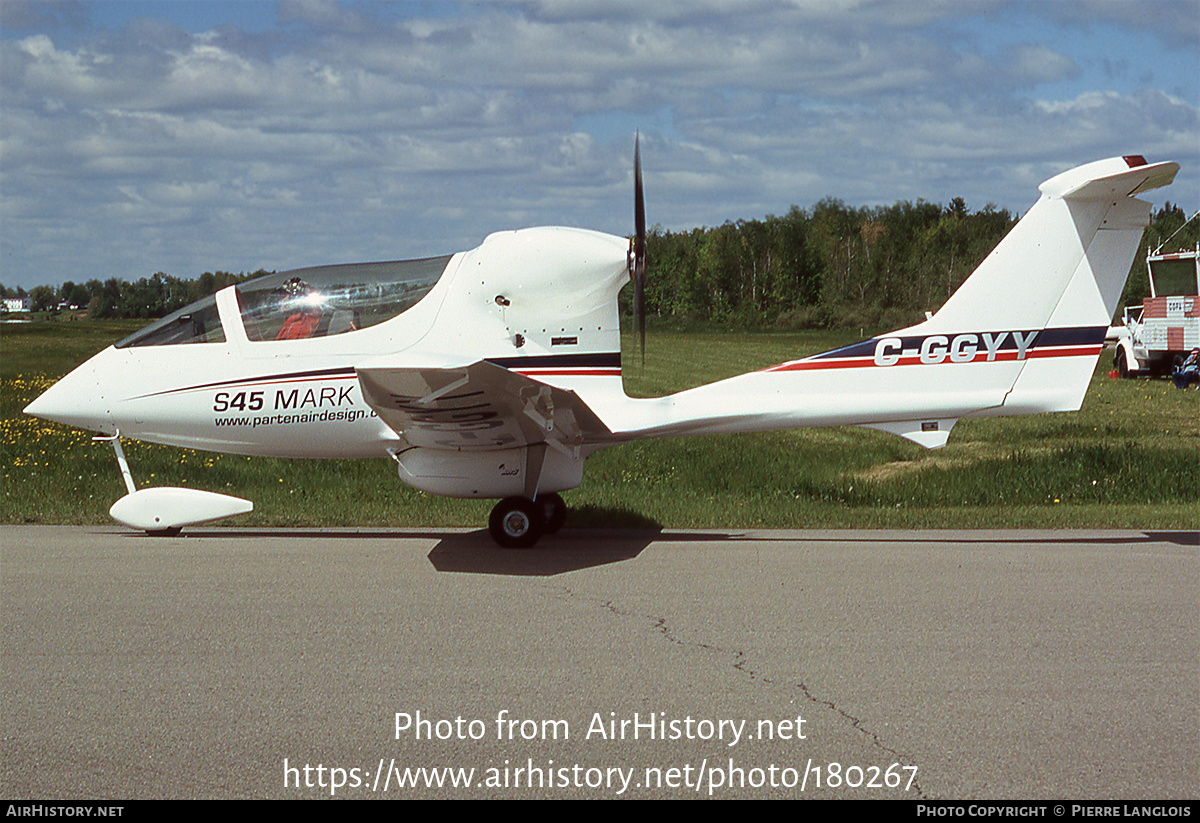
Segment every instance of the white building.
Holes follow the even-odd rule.
[[[28,312],[31,308],[31,301],[29,297],[25,296],[26,297],[4,298],[4,306],[6,311],[11,312]]]

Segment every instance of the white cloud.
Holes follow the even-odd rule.
[[[1033,84],[1058,81],[1075,75],[1079,70],[1073,60],[1045,46],[1024,44],[1011,47],[1008,51],[1008,69],[1012,77],[1018,81]]]
[[[1181,56],[1152,21],[1131,22],[1123,4],[1085,4],[1088,14],[1068,14],[1078,4],[807,2],[613,4],[570,2],[439,7],[437,15],[405,19],[396,7],[296,0],[279,5],[279,26],[263,32],[231,25],[190,33],[169,19],[171,4],[138,6],[144,18],[114,30],[44,27],[0,38],[0,189],[6,224],[0,247],[6,284],[81,279],[79,268],[95,268],[95,276],[138,277],[158,269],[188,277],[209,268],[242,269],[439,253],[477,242],[489,231],[520,223],[565,223],[627,233],[632,130],[641,127],[651,221],[678,228],[775,213],[831,195],[857,204],[964,196],[969,203],[1026,207],[1041,180],[1074,163],[1132,151],[1199,164],[1197,103],[1171,88],[1127,90],[1084,82],[1089,64],[1108,82],[1123,63],[1177,78],[1180,63],[1196,74],[1196,53]],[[1122,53],[1111,35],[1113,21],[1156,33],[1166,45],[1149,65],[1146,53]],[[1195,195],[1193,170],[1170,191],[1173,200]],[[987,12],[1027,23],[991,29]],[[1076,45],[1102,33],[1094,54]],[[1054,35],[1036,34],[1048,18]]]

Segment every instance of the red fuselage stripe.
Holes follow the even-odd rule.
[[[923,363],[919,356],[903,356],[896,362],[888,366],[876,364],[873,357],[859,357],[823,360],[799,361],[779,365],[763,370],[768,372],[785,371],[798,371],[870,367],[889,368],[895,366],[918,365],[941,365],[946,364],[963,365],[987,360],[987,352],[976,353],[971,360],[956,362],[946,357],[934,363]],[[1040,348],[1027,351],[1026,359],[1035,358],[1078,356],[1095,356],[1102,350],[1103,345],[1089,345],[1055,348]],[[1017,351],[1000,351],[993,356],[992,362],[1017,360]]]

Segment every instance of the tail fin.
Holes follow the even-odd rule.
[[[963,330],[985,318],[995,328],[1044,328],[1057,325],[1106,325],[1113,314],[1142,231],[1149,221],[1150,205],[1134,198],[1135,194],[1169,184],[1179,168],[1176,163],[1147,164],[1140,156],[1097,161],[1063,173],[1040,185],[1041,198],[927,324],[930,331]]]
[[[1148,164],[1141,156],[1132,156],[1096,161],[1058,175],[1039,186],[1042,197],[931,320],[905,332],[912,334],[954,333],[985,328],[1013,333],[1038,333],[1028,348],[1028,356],[1001,408],[990,413],[1013,414],[1077,410],[1081,404],[1145,226],[1149,223],[1150,205],[1135,198],[1137,194],[1170,184],[1179,168],[1176,163]]]

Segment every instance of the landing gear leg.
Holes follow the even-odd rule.
[[[130,496],[134,495],[137,490],[122,447],[120,443],[120,434],[119,429],[113,436],[94,436],[93,441],[108,441],[112,443],[121,473]],[[153,537],[173,537],[181,533],[182,527],[169,527],[160,529],[144,529],[147,535]]]

